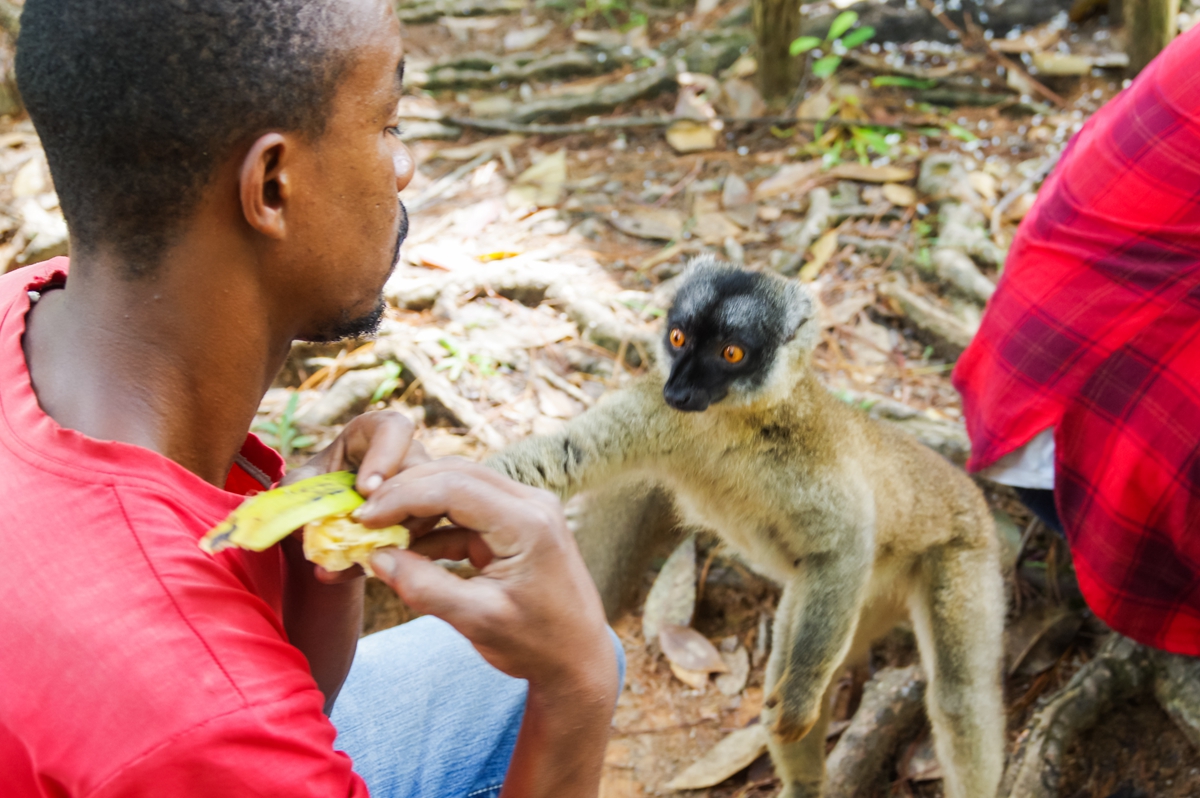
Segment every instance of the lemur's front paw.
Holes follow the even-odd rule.
[[[764,720],[768,722],[771,733],[782,743],[793,743],[803,739],[814,727],[819,717],[819,706],[805,711],[798,706],[787,701],[783,696],[779,685],[764,702]]]

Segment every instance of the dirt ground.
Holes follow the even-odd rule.
[[[828,85],[810,84],[807,101],[827,90],[857,127],[727,121],[711,149],[680,154],[667,142],[662,126],[599,129],[567,135],[518,135],[505,139],[467,127],[451,140],[411,140],[420,170],[402,198],[412,208],[410,237],[387,293],[390,307],[381,339],[298,347],[260,410],[259,428],[295,462],[333,438],[348,419],[369,408],[392,408],[411,417],[430,452],[480,458],[505,443],[556,428],[649,367],[646,344],[664,310],[660,289],[682,270],[687,257],[709,251],[763,270],[783,263],[811,209],[812,189],[827,189],[834,201],[832,251],[820,257],[809,239],[805,278],[821,300],[823,333],[813,363],[828,387],[865,408],[900,405],[924,421],[962,437],[960,400],[948,379],[958,348],[885,292],[896,278],[970,331],[981,310],[921,267],[937,239],[939,197],[919,193],[915,173],[930,154],[952,155],[980,200],[990,241],[1005,247],[1047,168],[1072,134],[1123,86],[1121,71],[1096,67],[1079,76],[1041,78],[1066,100],[1058,109],[1025,96],[995,105],[940,105],[917,99],[912,85],[877,85],[877,71],[849,58]],[[628,673],[615,718],[601,795],[608,798],[669,794],[663,786],[728,733],[756,722],[763,700],[763,633],[779,591],[702,536],[696,558],[702,567],[693,627],[712,642],[750,651],[753,664],[745,686],[734,695],[686,686],[641,636],[641,604],[663,559],[647,572],[634,610],[614,623],[628,656]],[[1024,537],[1020,566],[1009,574],[1010,630],[1034,629],[1021,640],[1026,665],[1006,679],[1010,742],[1045,699],[1094,654],[1106,630],[1087,612],[1075,587],[1066,546],[1041,529],[1008,490],[982,483],[1013,555]],[[1200,797],[1200,755],[1152,702],[1140,701],[1116,710],[1072,750],[1060,794],[1066,798]],[[65,251],[57,202],[38,142],[27,120],[5,119],[0,136],[0,272]],[[539,53],[574,48],[582,31],[608,31],[602,15],[581,16],[530,4],[515,14],[444,18],[406,28],[410,73],[466,52],[502,53],[507,34],[548,24]],[[619,83],[634,70],[630,65],[604,75],[414,93],[406,101],[414,120],[469,115],[481,100],[501,96],[511,103]],[[879,51],[927,71],[943,68],[960,99],[999,88],[993,64],[955,73],[963,54],[950,48],[904,44]],[[888,776],[886,795],[940,796],[940,780],[929,778],[927,732],[906,744]],[[1045,52],[1093,56],[1115,50],[1119,35],[1100,17],[1052,30]],[[653,11],[644,33],[650,46],[740,12],[733,1],[700,19],[687,10]],[[766,756],[717,786],[688,795],[722,798],[772,795],[779,787]],[[366,634],[410,618],[389,590],[369,582]],[[669,89],[601,113],[627,117],[678,116],[680,92]],[[818,171],[775,194],[762,188],[790,166],[822,161],[865,169],[838,180]],[[513,201],[511,191],[534,166],[561,153],[564,167],[536,185],[552,195],[546,202]],[[875,647],[872,670],[915,662],[912,636],[901,628]],[[846,674],[835,721],[848,720],[862,685]],[[885,151],[855,152],[855,130],[889,136]],[[1055,628],[1037,626],[1038,613],[1058,613]],[[730,202],[726,189],[739,181],[749,194]],[[977,258],[982,275],[994,282],[998,268]],[[665,234],[645,235],[651,222],[666,224]],[[408,354],[393,355],[385,343],[402,342]],[[873,249],[878,242],[899,244],[895,252]]]

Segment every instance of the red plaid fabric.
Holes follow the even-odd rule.
[[[1094,612],[1116,630],[1143,643],[1174,652],[1200,657],[1200,28],[1181,36],[1122,93],[1093,117],[1071,144],[1019,229],[997,291],[988,306],[979,334],[960,360],[954,373],[972,442],[971,471],[985,467],[1050,427],[1056,428],[1055,500],[1071,546],[1080,588]]]

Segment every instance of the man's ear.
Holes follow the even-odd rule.
[[[244,217],[251,227],[266,236],[277,239],[282,238],[285,232],[284,206],[290,194],[289,175],[285,165],[285,156],[288,151],[288,140],[280,133],[268,133],[257,139],[251,146],[242,163],[239,176],[240,198]]]

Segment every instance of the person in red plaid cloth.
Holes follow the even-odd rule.
[[[1080,588],[1091,610],[1114,630],[1147,646],[1191,657],[1200,656],[1200,30],[1181,35],[1126,90],[1100,110],[1072,140],[1017,233],[1001,279],[976,336],[954,371],[973,448],[967,469],[1014,487],[1032,510],[1069,541]]]

